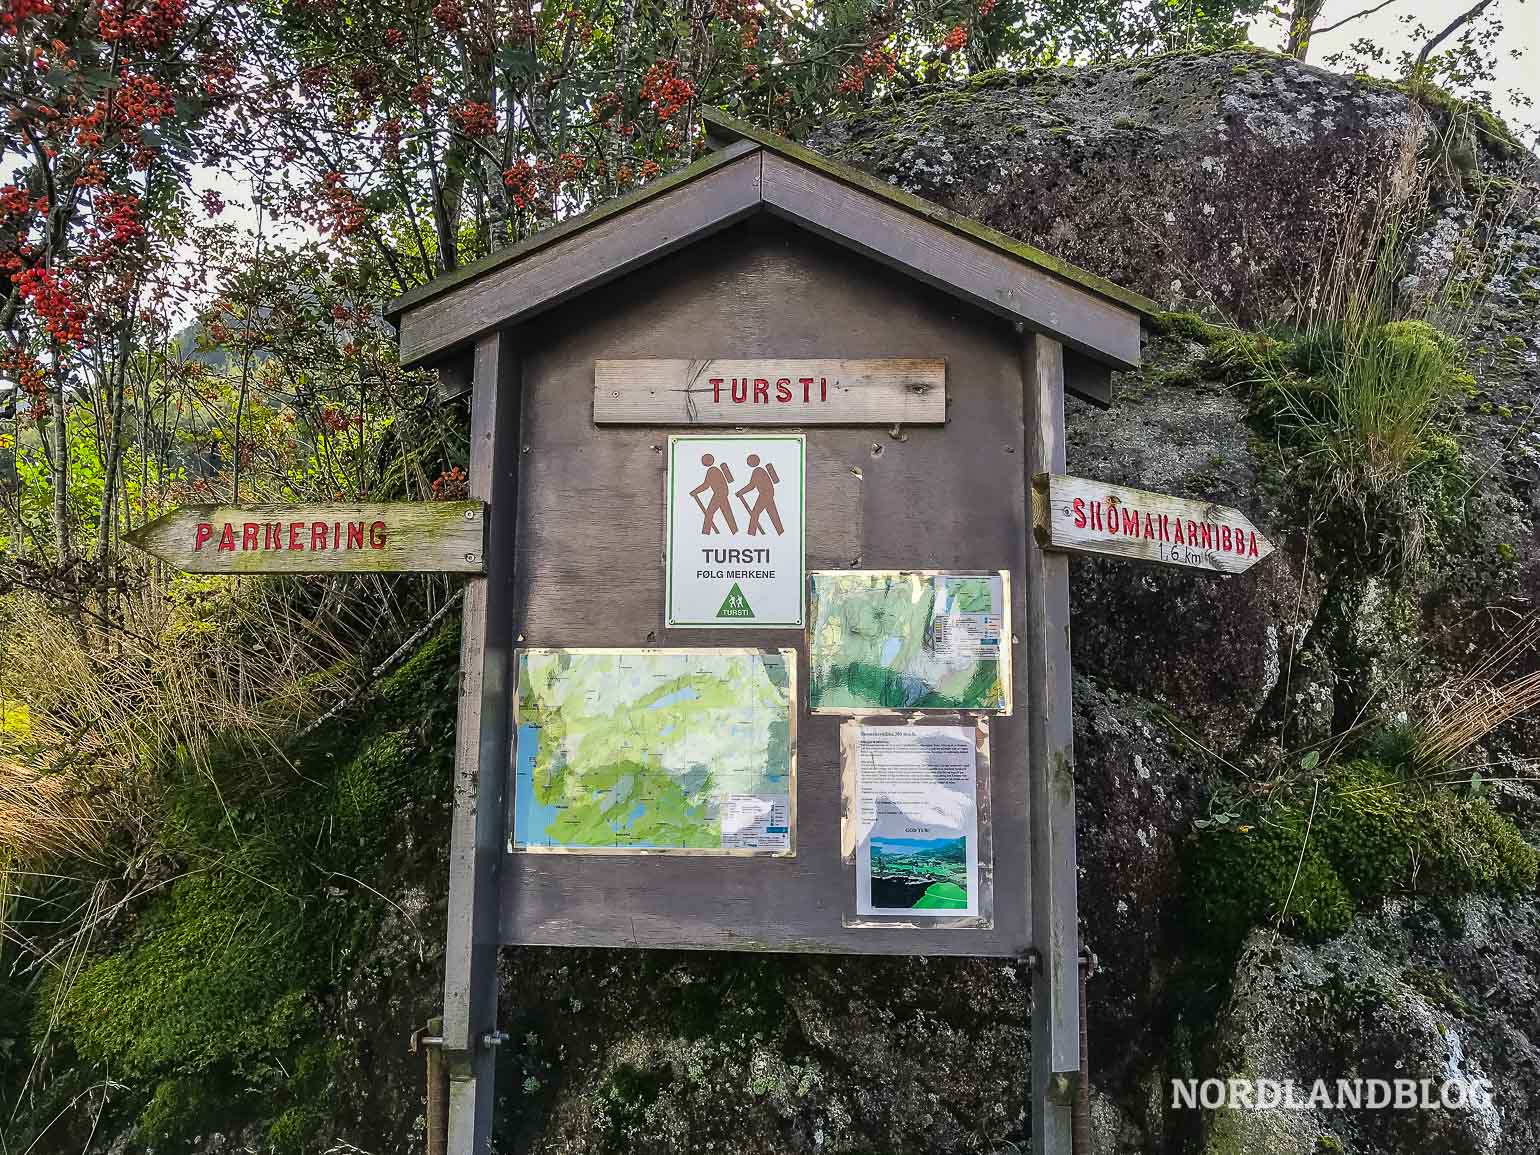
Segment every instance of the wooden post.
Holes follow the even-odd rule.
[[[1033,938],[1040,964],[1032,974],[1031,1104],[1034,1155],[1069,1155],[1072,1150],[1072,1105],[1080,1068],[1079,964],[1072,696],[1069,633],[1068,559],[1064,554],[1046,552],[1035,532],[1026,551],[1027,693],[1029,736],[1028,786]],[[1027,484],[1031,508],[1046,500],[1046,475],[1065,472],[1064,401],[1064,357],[1062,344],[1041,334],[1024,333],[1022,358]]]
[[[520,380],[517,358],[510,335],[498,331],[480,339],[475,347],[472,386],[469,495],[488,504],[487,576],[467,580],[464,600],[445,963],[444,1050],[450,1078],[448,1145],[449,1155],[487,1155],[491,1137],[497,1044],[499,875],[505,851],[506,796],[511,750],[512,606]]]

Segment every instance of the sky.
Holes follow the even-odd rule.
[[[1540,118],[1540,108],[1523,108],[1513,93],[1526,93],[1540,107],[1540,0],[1498,0],[1482,15],[1495,14],[1505,27],[1496,47],[1500,58],[1491,95],[1494,109],[1532,144],[1537,138],[1533,126]],[[1312,38],[1307,61],[1327,67],[1325,58],[1335,52],[1347,50],[1352,42],[1364,36],[1388,47],[1388,66],[1366,69],[1372,73],[1398,79],[1395,66],[1402,49],[1420,49],[1422,39],[1412,40],[1411,31],[1417,22],[1438,32],[1472,4],[1474,0],[1393,0],[1386,7],[1323,36]],[[1380,0],[1328,0],[1315,27],[1326,28],[1350,15],[1374,7]],[[1277,50],[1284,43],[1285,18],[1267,17],[1255,21],[1249,30],[1252,42]],[[1409,15],[1416,18],[1411,26],[1404,22]],[[1516,60],[1509,54],[1515,51],[1522,53]],[[1454,35],[1441,48],[1454,42]]]

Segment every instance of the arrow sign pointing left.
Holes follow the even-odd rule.
[[[217,506],[201,505],[180,508],[126,535],[128,543],[187,572],[221,574],[411,572],[484,572],[484,504],[478,501],[409,503]]]
[[[1035,532],[1042,548],[1106,555],[1233,574],[1244,572],[1276,548],[1239,510],[1220,504],[1186,499],[1067,475],[1041,475],[1033,483]]]

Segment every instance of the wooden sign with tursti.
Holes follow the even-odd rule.
[[[1276,549],[1239,510],[1218,504],[1181,498],[1073,476],[1050,474],[1033,479],[1034,531],[1042,548],[1103,555],[1188,567],[1229,574],[1243,573]]]
[[[652,424],[705,426],[940,425],[946,422],[946,362],[940,358],[891,357],[860,359],[595,359],[594,366],[593,420],[597,425]]]
[[[126,535],[130,544],[186,572],[236,575],[270,573],[485,572],[484,544],[485,506],[479,501],[357,504],[253,505],[231,506],[201,505],[180,508]]]

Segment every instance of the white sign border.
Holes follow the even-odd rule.
[[[664,627],[670,629],[805,629],[807,617],[807,571],[806,552],[807,530],[807,434],[722,434],[688,433],[669,435],[663,490],[667,519],[664,564],[665,586]],[[800,537],[798,589],[798,620],[794,622],[729,621],[680,623],[673,620],[672,560],[674,548],[674,497],[672,486],[677,445],[682,442],[723,441],[795,441],[800,443],[799,465]]]

